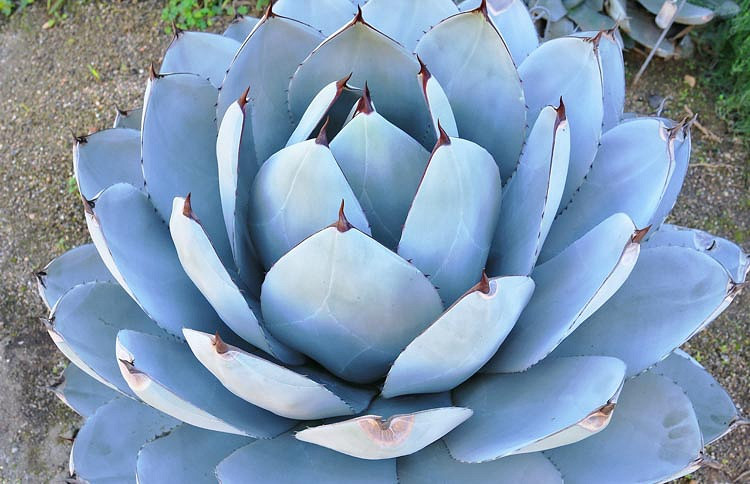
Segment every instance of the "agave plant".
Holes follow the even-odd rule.
[[[542,20],[539,27],[543,38],[547,39],[568,35],[578,30],[613,29],[617,24],[626,33],[625,40],[628,45],[642,45],[651,50],[655,49],[655,54],[663,58],[688,57],[692,54],[693,46],[689,33],[694,27],[704,25],[717,18],[722,19],[731,18],[739,13],[740,7],[732,0],[699,0],[694,3],[677,0],[528,0],[527,2],[535,16]],[[666,29],[665,39],[659,38]]]
[[[238,18],[224,35],[179,32],[147,84],[143,109],[118,113],[114,128],[76,139],[73,163],[93,244],[77,247],[51,262],[39,275],[40,294],[50,309],[47,328],[57,346],[72,362],[56,392],[87,419],[72,445],[71,473],[86,482],[370,482],[656,482],[679,476],[701,465],[703,448],[742,421],[729,396],[702,367],[677,348],[721,313],[744,284],[750,261],[735,244],[699,231],[662,224],[680,191],[690,155],[690,123],[643,117],[623,119],[624,79],[621,51],[613,32],[584,33],[539,44],[528,12],[519,0],[470,2],[461,10],[449,0],[277,1],[258,19]]]

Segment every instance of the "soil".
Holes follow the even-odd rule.
[[[72,136],[110,127],[116,105],[126,108],[140,105],[150,61],[157,63],[170,40],[160,20],[161,1],[112,3],[90,2],[70,5],[69,18],[50,29],[41,29],[47,18],[42,5],[34,5],[0,24],[0,272],[0,482],[60,482],[65,480],[70,441],[81,421],[47,390],[63,370],[66,363],[38,321],[47,314],[37,296],[33,273],[55,256],[88,240],[82,210],[74,187],[70,186]],[[748,155],[741,140],[733,137],[714,112],[713,103],[717,95],[704,84],[701,74],[707,66],[697,61],[665,62],[656,58],[637,87],[630,92],[627,109],[642,113],[654,112],[661,98],[671,96],[662,114],[678,120],[687,114],[685,106],[698,114],[703,127],[717,136],[716,141],[694,128],[693,163],[680,198],[670,220],[675,223],[703,229],[741,242],[745,250],[750,250],[750,192],[748,188]],[[684,346],[725,386],[744,414],[750,409],[750,294],[743,294],[707,329]],[[750,429],[742,427],[706,450],[722,470],[702,469],[686,479],[701,482],[729,482],[750,468]],[[637,69],[642,57],[627,55],[629,76]],[[684,81],[686,74],[696,80],[694,88]]]

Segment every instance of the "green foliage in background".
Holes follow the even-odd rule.
[[[728,121],[733,130],[738,134],[744,137],[746,142],[750,144],[750,84],[750,0],[742,0],[740,3],[741,11],[736,17],[717,25],[713,31],[706,34],[705,42],[716,62],[716,67],[710,71],[710,80],[720,93],[717,104],[718,114]]]
[[[182,30],[205,30],[213,25],[216,19],[223,16],[233,16],[237,14],[245,15],[252,9],[247,5],[255,2],[245,2],[237,7],[231,0],[167,0],[167,5],[162,11],[162,20],[167,23],[164,30],[169,33],[172,31],[172,24]],[[268,5],[268,0],[261,0],[257,2],[258,8],[262,8],[264,4]]]
[[[67,18],[67,14],[62,11],[69,0],[46,0],[46,11],[49,17],[43,26],[43,28],[49,28],[53,26],[58,22]],[[7,17],[13,14],[21,12],[28,6],[36,2],[33,0],[0,0],[0,14]]]

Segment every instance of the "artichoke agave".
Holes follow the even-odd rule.
[[[527,10],[519,0],[469,2],[458,8],[451,0],[277,1],[261,19],[239,18],[224,35],[179,32],[147,84],[143,111],[119,112],[114,128],[76,139],[74,167],[93,244],[78,247],[52,261],[39,275],[40,294],[51,310],[47,328],[57,346],[73,362],[55,391],[87,419],[72,448],[71,469],[80,480],[92,482],[291,482],[647,482],[667,480],[701,466],[703,448],[741,421],[729,396],[695,360],[676,348],[713,320],[736,295],[748,272],[748,258],[735,244],[699,231],[662,224],[682,185],[690,152],[690,123],[645,117],[623,118],[624,80],[621,50],[612,32],[584,33],[539,44]]]

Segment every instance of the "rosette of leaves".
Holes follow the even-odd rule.
[[[239,18],[224,35],[180,32],[147,82],[143,109],[119,113],[114,128],[76,139],[73,163],[93,244],[75,248],[51,262],[39,275],[40,294],[50,309],[47,329],[60,350],[73,362],[56,392],[87,419],[72,445],[71,472],[88,482],[395,482],[655,482],[681,475],[701,465],[703,448],[741,422],[736,407],[714,379],[678,347],[722,312],[743,285],[749,260],[735,244],[699,231],[662,224],[680,191],[690,155],[689,123],[644,117],[622,120],[624,80],[621,50],[610,31],[564,37],[540,45],[523,3],[480,2],[461,12],[450,0],[277,1],[261,19]]]
[[[675,0],[528,0],[528,4],[535,17],[541,20],[538,27],[545,40],[574,33],[578,31],[608,30],[618,26],[625,34],[623,40],[627,46],[642,45],[651,50],[656,48],[656,55],[663,58],[688,57],[692,54],[693,46],[689,33],[694,27],[704,25],[715,19],[724,19],[733,17],[740,11],[739,6],[732,0],[700,0],[696,2],[683,2]],[[668,29],[665,38],[659,41],[664,29]]]

